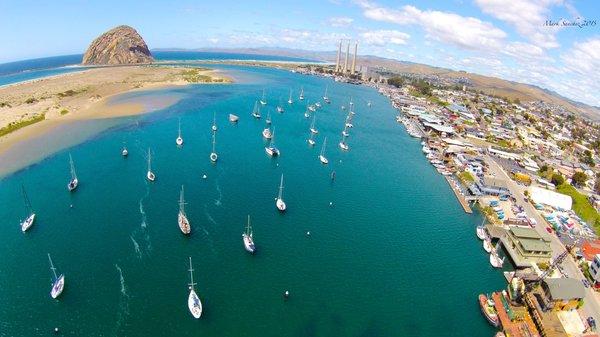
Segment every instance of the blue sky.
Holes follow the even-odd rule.
[[[137,29],[151,48],[246,47],[276,46],[320,50],[335,50],[340,37],[359,40],[359,54],[370,54],[478,73],[542,86],[579,101],[600,106],[600,1],[548,0],[460,0],[438,1],[341,0],[267,1],[126,1],[57,1],[51,2],[2,0],[0,7],[0,63],[31,58],[78,53],[83,53],[93,38],[112,27],[125,23]],[[558,21],[563,19],[571,22],[577,20],[596,20],[596,25],[586,27],[544,26],[546,20]]]

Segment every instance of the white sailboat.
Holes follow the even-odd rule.
[[[178,215],[178,224],[180,229],[182,233],[186,235],[190,234],[191,230],[191,226],[185,212],[185,203],[186,205],[184,198],[184,186],[182,185],[181,187],[179,203],[179,207],[180,207]]]
[[[125,143],[123,143],[122,151],[122,155],[123,157],[127,157],[128,155],[128,151]]]
[[[292,89],[290,89],[289,98],[287,102],[289,103],[287,104],[293,104],[292,95]]]
[[[307,108],[304,114],[305,119],[306,118],[309,118],[310,116],[309,108],[310,106],[309,102],[307,102]]]
[[[35,220],[36,215],[33,210],[25,190],[24,186],[22,184],[22,192],[24,200],[25,205],[27,209],[28,215],[25,220],[21,221],[20,225],[21,227],[22,232],[26,232],[33,224]]]
[[[304,94],[303,87],[301,87],[300,95],[299,96],[299,100],[304,100]]]
[[[485,232],[485,230],[484,226],[477,226],[476,231],[477,237],[481,240],[485,240],[487,236]]]
[[[216,112],[214,112],[213,119],[213,123],[211,128],[213,132],[216,132],[218,128],[217,129],[216,120]]]
[[[372,105],[371,101],[368,101],[367,104],[368,107],[371,107]]]
[[[325,92],[323,97],[322,97],[325,103],[329,104],[331,103],[329,98],[328,95],[328,86],[326,86]]]
[[[263,106],[267,104],[266,98],[266,94],[264,88],[263,91],[262,96],[260,100],[260,104],[263,105]]]
[[[212,135],[212,151],[209,157],[212,162],[214,163],[218,160],[218,156],[216,152],[215,146],[216,140],[216,132],[213,132]]]
[[[316,102],[314,106],[317,108],[321,108],[322,106],[320,102]]]
[[[309,131],[310,129],[310,132],[314,134],[318,134],[318,130],[315,128],[316,114],[315,115],[314,113],[313,118]]]
[[[156,177],[152,170],[151,165],[151,152],[149,147],[148,152],[148,162],[147,179],[152,182],[154,182],[156,178]]]
[[[315,106],[311,105],[308,105],[308,109],[312,112],[315,112],[316,110]]]
[[[256,248],[253,239],[253,233],[252,228],[250,224],[250,215],[248,215],[248,220],[245,232],[242,235],[245,250],[252,254],[256,251]]]
[[[190,274],[190,279],[189,288],[190,292],[188,298],[188,307],[193,317],[197,319],[201,317],[202,313],[202,304],[198,296],[195,291],[195,287],[196,283],[194,283],[193,278],[193,273],[192,260],[189,256],[189,260],[190,268],[189,270]]]
[[[238,116],[233,114],[229,114],[229,121],[232,123],[237,123],[239,119],[239,117]]]
[[[324,164],[328,164],[328,160],[325,156],[325,152],[327,136],[326,138],[325,136],[324,140],[319,157],[319,160]]]
[[[310,146],[314,146],[316,143],[314,139],[314,136],[315,134],[311,132],[309,132],[309,139],[307,141]]]
[[[267,114],[266,123],[268,125],[270,125],[272,121],[271,118],[270,110]]]
[[[50,294],[53,299],[55,299],[63,292],[65,281],[64,274],[60,274],[60,276],[57,276],[56,272],[56,268],[55,268],[51,259],[50,254],[48,254],[51,269],[53,273],[54,277],[52,280],[52,286]]]
[[[283,175],[282,173],[280,183],[278,196],[276,199],[276,206],[279,211],[284,212],[286,209],[286,204],[283,199]]]
[[[339,146],[342,150],[346,151],[349,150],[349,147],[346,141],[346,136],[342,135],[342,138],[340,142],[339,141]]]
[[[271,139],[272,137],[272,132],[268,124],[262,132],[262,136],[266,139]]]
[[[78,184],[78,178],[77,178],[74,166],[73,160],[71,154],[69,154],[70,163],[70,167],[71,179],[68,184],[67,186],[69,191],[73,191],[77,188]]]
[[[182,146],[183,144],[183,140],[181,134],[181,122],[179,118],[178,129],[178,137],[176,138],[176,142],[177,146]]]
[[[260,119],[261,117],[260,110],[258,106],[258,102],[255,102],[255,105],[253,111],[251,115],[255,118]]]
[[[487,237],[483,240],[483,246],[485,251],[489,253],[491,252],[492,248],[491,240]]]
[[[347,129],[347,126],[345,125],[343,130],[342,132],[342,136],[344,137],[348,137],[349,135],[349,133]]]
[[[500,246],[500,244],[499,242],[491,252],[490,255],[490,263],[493,267],[498,268],[502,268],[505,258],[500,258],[498,254],[498,250]]]
[[[266,148],[265,146],[265,151],[268,155],[272,157],[281,155],[280,154],[280,150],[275,147],[275,131],[273,130],[271,134],[271,138],[269,140],[269,144]]]
[[[284,111],[282,100],[280,97],[279,102],[278,106],[277,104],[276,111],[279,113],[283,113]]]

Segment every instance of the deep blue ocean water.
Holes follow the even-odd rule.
[[[0,300],[0,336],[47,336],[58,326],[64,336],[491,336],[494,332],[480,313],[476,294],[504,287],[502,272],[493,269],[474,232],[481,216],[465,214],[445,181],[425,159],[418,140],[411,138],[393,118],[398,113],[373,89],[274,69],[233,66],[218,66],[242,81],[220,85],[197,85],[121,95],[115,102],[175,96],[181,99],[173,106],[140,116],[71,124],[68,135],[104,122],[100,132],[78,144],[53,153],[50,147],[45,158],[0,180]],[[302,116],[307,106],[296,99],[301,86],[309,102],[319,101],[327,85],[332,103],[317,111],[317,145],[311,149],[306,142],[310,121]],[[187,309],[188,255],[193,258],[198,292],[205,306],[202,319],[194,321]],[[265,154],[261,133],[269,110],[282,156],[274,160]],[[51,275],[46,254],[51,253],[56,267],[66,275],[66,289],[58,302],[49,297]],[[176,225],[180,185],[185,184],[187,209],[193,230],[191,237],[183,236]],[[352,96],[356,107],[347,153],[337,146],[347,111],[340,109]],[[25,235],[20,231],[19,222],[26,214],[20,190],[24,184],[39,219]],[[251,256],[244,251],[241,237],[247,214],[251,214],[258,254]],[[81,183],[76,193],[67,192],[69,152],[73,157]],[[280,174],[285,176],[284,196],[289,210],[282,215],[274,208]],[[264,88],[268,101],[261,120],[254,120],[249,114]],[[212,114],[216,113],[218,164],[210,163]],[[145,178],[147,148],[152,149],[156,182],[150,184]],[[286,101],[291,87],[295,102],[282,115],[275,112],[276,104]],[[324,167],[317,158],[324,136],[328,138],[326,153],[331,163]],[[182,149],[174,145],[180,119],[185,143]],[[237,126],[227,121],[229,112],[241,116]],[[119,154],[124,141],[130,150],[128,159]],[[292,293],[288,302],[282,299],[284,289]],[[64,129],[48,137],[65,137]],[[330,180],[331,171],[337,172],[335,182]]]

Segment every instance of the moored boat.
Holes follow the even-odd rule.
[[[485,228],[482,226],[477,226],[476,231],[477,237],[481,240],[485,240],[487,236],[485,232]]]
[[[229,121],[233,123],[234,123],[238,122],[239,118],[238,116],[233,114],[229,114]]]
[[[69,191],[73,191],[77,188],[78,184],[78,179],[75,170],[73,160],[71,154],[69,154],[70,163],[70,167],[71,179],[68,184],[68,186],[67,186]]]
[[[324,164],[328,164],[328,160],[325,156],[325,152],[327,136],[326,138],[325,136],[324,140],[319,157],[318,157],[321,163]]]
[[[259,119],[261,118],[260,110],[258,106],[258,102],[255,102],[254,108],[252,114],[251,114],[254,118]]]
[[[494,303],[492,299],[488,299],[487,295],[480,294],[478,298],[480,307],[482,313],[489,323],[495,327],[499,327],[499,321],[497,313],[494,307]]]
[[[185,212],[185,203],[186,205],[184,198],[184,186],[182,185],[181,187],[179,203],[179,207],[180,207],[178,215],[178,224],[180,229],[182,233],[186,235],[190,234],[191,230],[191,226]]]
[[[201,317],[203,308],[200,299],[195,291],[195,287],[196,283],[194,283],[193,278],[193,270],[191,257],[189,257],[190,270],[188,270],[190,273],[190,279],[189,288],[190,292],[188,298],[188,308],[191,313],[193,317],[197,319]]]
[[[250,224],[250,215],[248,215],[248,220],[245,232],[242,235],[244,246],[246,250],[247,251],[252,254],[254,254],[256,250],[256,248],[253,239],[253,232],[252,228]]]
[[[483,244],[484,250],[489,253],[491,252],[492,248],[491,242],[489,238],[485,238],[487,239],[484,239]]]
[[[148,152],[148,165],[147,163],[148,168],[147,172],[147,176],[146,176],[149,181],[154,182],[156,178],[156,177],[152,170],[151,165],[151,152],[149,147]]]
[[[263,106],[267,104],[266,98],[266,94],[264,88],[263,91],[262,96],[260,100],[260,104],[263,105]]]
[[[181,133],[181,122],[179,119],[178,133],[178,137],[176,139],[176,145],[181,147],[183,145],[183,141]]]
[[[55,299],[59,296],[60,296],[63,291],[65,283],[64,273],[57,277],[56,270],[56,268],[55,268],[51,259],[50,254],[48,254],[48,256],[51,268],[52,271],[54,276],[52,284],[52,286],[50,294],[53,299]]]
[[[283,212],[285,211],[287,207],[286,204],[283,199],[283,175],[282,173],[280,183],[278,196],[276,199],[276,206],[279,211]]]
[[[268,155],[272,157],[278,156],[281,154],[280,153],[279,149],[275,147],[275,133],[274,129],[271,133],[271,137],[269,140],[269,144],[266,148],[265,146],[265,151]]]
[[[25,220],[21,221],[20,224],[22,232],[26,232],[33,224],[35,220],[36,215],[32,208],[24,187],[22,184],[22,192],[24,200],[25,205],[27,209],[28,215]]]

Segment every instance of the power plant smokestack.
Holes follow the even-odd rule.
[[[348,42],[345,57],[345,61],[343,71],[343,73],[346,73],[348,69],[348,64],[349,50],[350,40],[348,40]]]
[[[338,73],[340,69],[340,60],[342,44],[342,40],[340,40],[340,41],[337,54],[336,63],[335,72]]]
[[[358,42],[355,43],[354,54],[351,69],[351,74],[354,74],[355,72],[356,62],[357,54]]]

